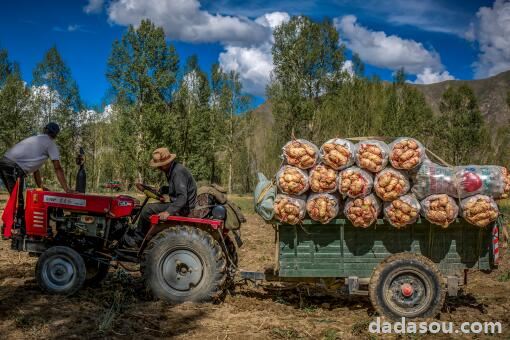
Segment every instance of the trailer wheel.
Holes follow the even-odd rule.
[[[441,274],[435,264],[429,259],[423,256],[411,253],[399,253],[388,257],[376,267],[370,280],[369,287],[369,294],[372,305],[379,314],[395,320],[402,317],[411,318],[428,318],[435,317],[443,306],[445,298],[445,290],[443,286]]]
[[[37,262],[35,275],[38,283],[42,290],[49,293],[63,295],[71,295],[77,292],[83,286],[87,274],[84,260],[76,251],[71,248],[63,246],[54,246],[42,253]]]
[[[219,300],[223,295],[225,285],[227,277],[227,263],[225,255],[217,241],[208,233],[198,228],[186,226],[177,226],[165,230],[156,235],[149,243],[142,256],[141,269],[147,286],[152,292],[155,297],[174,303],[180,303],[188,301],[202,302]]]
[[[106,278],[109,272],[109,265],[103,262],[96,261],[91,259],[86,261],[86,267],[87,273],[84,285],[88,286],[95,287],[99,286],[102,281]]]

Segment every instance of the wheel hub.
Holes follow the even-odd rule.
[[[411,272],[397,274],[388,282],[387,291],[388,303],[402,315],[413,314],[426,307],[430,299],[430,292],[427,291],[426,285],[423,277],[416,273],[411,271]]]
[[[412,285],[408,284],[409,283],[404,283],[401,287],[401,291],[403,296],[405,297],[409,297],[414,293],[414,289],[413,289]]]
[[[202,278],[203,270],[202,262],[194,252],[187,250],[177,250],[169,254],[168,254],[162,263],[162,275],[166,283],[172,288],[181,291],[187,291],[191,290],[199,284]]]
[[[71,261],[65,257],[61,256],[56,256],[46,262],[43,268],[42,274],[44,279],[48,286],[54,289],[64,289],[71,285],[75,277],[75,273],[76,269]]]

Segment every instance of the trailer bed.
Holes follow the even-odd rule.
[[[348,219],[337,219],[328,224],[323,224],[307,219],[300,225],[275,224],[278,240],[278,276],[282,278],[287,277],[333,277],[337,278],[353,276],[361,278],[369,278],[377,264],[393,253],[410,252],[423,255],[435,262],[444,276],[462,276],[465,269],[490,270],[494,265],[492,246],[492,225],[485,228],[479,228],[470,224],[463,219],[458,219],[448,227],[444,229],[423,219],[414,224],[399,230],[380,218],[375,225],[365,228],[354,227]]]

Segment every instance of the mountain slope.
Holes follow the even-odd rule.
[[[508,123],[510,120],[510,106],[508,102],[510,94],[510,70],[489,78],[476,80],[451,80],[433,84],[423,85],[413,85],[424,94],[427,102],[435,112],[439,112],[439,105],[443,92],[450,86],[457,86],[465,84],[472,88],[477,98],[480,109],[486,120],[492,124],[496,123]]]

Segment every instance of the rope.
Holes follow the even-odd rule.
[[[275,179],[274,179],[269,183],[267,184],[261,192],[259,196],[257,198],[256,203],[257,205],[261,203],[263,199],[269,190],[270,190],[274,187],[276,183]]]

